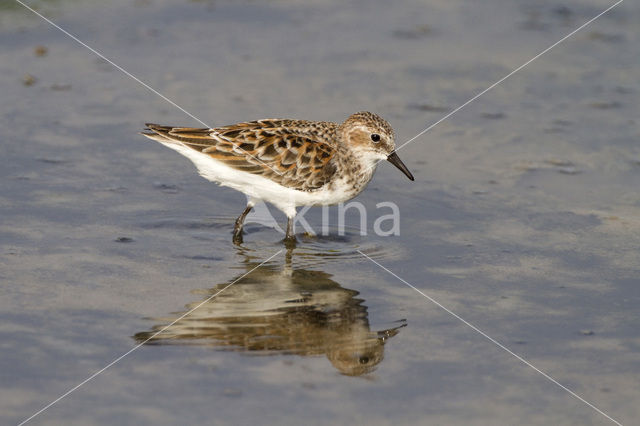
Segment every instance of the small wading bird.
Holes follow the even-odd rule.
[[[249,201],[244,211],[236,220],[233,235],[233,242],[242,243],[242,229],[245,218],[258,200],[269,202],[285,213],[288,219],[285,242],[294,242],[293,221],[298,206],[315,205],[332,205],[347,201],[360,193],[371,179],[379,161],[386,159],[398,168],[413,182],[414,177],[395,152],[395,142],[393,129],[384,119],[370,112],[359,112],[350,116],[342,123],[281,119],[266,119],[215,128],[190,128],[166,126],[148,123],[143,135],[161,143],[189,158],[196,166],[201,176],[209,180],[245,193]]]

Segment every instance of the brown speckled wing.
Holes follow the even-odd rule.
[[[333,134],[335,124],[322,122],[307,122],[291,120],[260,120],[212,129],[170,127],[151,124],[147,124],[150,130],[168,139],[178,141],[187,146],[208,155],[212,158],[238,170],[260,175],[284,186],[307,191],[311,191],[322,187],[335,172],[335,167],[329,162],[335,153],[335,149],[329,142]]]

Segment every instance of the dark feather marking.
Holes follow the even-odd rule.
[[[336,170],[335,164],[329,162],[335,153],[335,148],[329,143],[335,130],[331,127],[332,123],[318,123],[290,120],[263,120],[243,123],[215,129],[175,128],[148,123],[149,131],[171,140],[181,142],[186,146],[206,154],[230,167],[246,172],[261,175],[279,184],[307,191],[318,189],[327,183]],[[269,166],[279,169],[279,174],[272,170]]]
[[[266,145],[260,157],[265,157],[265,159],[267,159],[271,160],[276,156],[279,154],[273,144],[270,144]]]

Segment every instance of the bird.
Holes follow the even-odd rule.
[[[380,161],[387,160],[413,181],[414,177],[396,153],[395,134],[389,123],[378,115],[366,110],[351,115],[342,123],[288,119],[262,119],[213,128],[177,127],[148,123],[141,134],[178,152],[191,160],[201,176],[208,180],[244,193],[248,200],[246,207],[235,222],[232,241],[237,244],[243,243],[243,223],[256,202],[263,201],[272,204],[287,215],[285,243],[295,243],[296,239],[293,228],[294,218],[299,206],[321,206],[338,204],[352,199],[365,189]]]

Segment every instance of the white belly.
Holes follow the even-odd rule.
[[[262,176],[236,170],[208,156],[176,142],[160,141],[164,145],[177,151],[191,160],[196,166],[200,175],[208,180],[237,190],[256,200],[262,200],[272,204],[290,216],[295,215],[296,206],[319,205],[331,205],[346,201],[357,195],[350,186],[346,185],[343,179],[338,180],[331,190],[325,187],[315,191],[302,191],[286,187]]]

